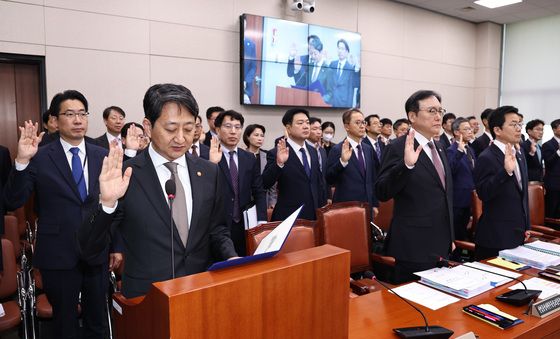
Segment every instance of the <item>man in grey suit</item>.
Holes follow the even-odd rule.
[[[104,162],[100,178],[100,207],[82,225],[79,231],[78,238],[83,258],[87,260],[107,245],[111,228],[118,227],[126,244],[122,294],[128,298],[146,294],[152,283],[205,271],[214,260],[223,260],[237,256],[226,224],[223,197],[219,183],[219,170],[217,166],[199,157],[185,156],[192,143],[198,106],[190,91],[181,85],[160,84],[150,87],[144,97],[144,128],[152,140],[147,151],[126,162],[123,175],[122,150],[113,146]],[[175,180],[176,187],[172,220],[164,188],[168,180]],[[171,223],[173,231],[173,248],[170,242],[171,236]],[[174,266],[172,270],[171,253],[174,259]]]

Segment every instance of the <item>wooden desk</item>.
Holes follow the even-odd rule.
[[[518,283],[514,281],[470,299],[461,299],[457,302],[434,311],[425,307],[416,304],[424,313],[430,325],[439,325],[454,331],[453,338],[472,331],[482,339],[487,338],[560,338],[560,312],[543,319],[523,314],[527,306],[516,307],[495,300],[496,296],[508,291],[508,287]],[[420,314],[399,298],[387,291],[379,291],[351,299],[349,305],[349,339],[392,338],[397,338],[392,329],[401,327],[424,326],[423,320]],[[523,323],[506,330],[502,330],[474,318],[462,312],[462,308],[471,304],[482,304],[484,303],[492,304],[503,311],[522,319]]]

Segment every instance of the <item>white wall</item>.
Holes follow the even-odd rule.
[[[70,88],[81,90],[91,103],[90,136],[97,136],[105,130],[99,113],[109,105],[120,105],[127,113],[127,120],[142,120],[142,96],[151,84],[163,82],[179,82],[192,90],[203,113],[208,106],[218,105],[238,110],[246,116],[246,124],[258,122],[268,127],[266,146],[271,146],[273,138],[282,133],[281,116],[285,109],[262,107],[246,107],[239,104],[239,14],[247,13],[304,22],[359,32],[362,36],[362,109],[366,114],[375,113],[394,119],[404,117],[404,102],[411,93],[419,89],[433,89],[442,93],[444,106],[450,111],[463,115],[479,114],[486,106],[496,106],[498,99],[498,89],[501,30],[499,26],[487,23],[479,25],[401,4],[382,0],[319,0],[315,14],[295,13],[285,9],[286,0],[225,0],[215,1],[171,0],[28,0],[8,1],[0,0],[0,52],[42,55],[46,56],[47,94],[49,99],[57,92]],[[313,109],[312,114],[337,124],[337,141],[343,134],[339,110]]]

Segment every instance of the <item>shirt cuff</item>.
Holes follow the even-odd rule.
[[[115,206],[111,207],[107,207],[103,205],[102,204],[102,209],[106,214],[110,214],[114,213],[118,205],[118,200],[115,204]]]
[[[343,159],[339,159],[339,160],[341,164],[344,168],[348,165],[348,162],[345,162],[341,160]]]
[[[412,169],[416,166],[415,165],[409,166],[405,163],[405,166],[409,169],[411,170]]]
[[[560,149],[556,151],[556,153],[559,157],[560,156]]]
[[[137,154],[137,150],[131,149],[125,149],[124,154],[129,157],[132,158],[136,156]]]
[[[26,169],[28,167],[29,163],[25,164],[21,164],[16,161],[15,162],[15,169],[18,171],[22,171]]]

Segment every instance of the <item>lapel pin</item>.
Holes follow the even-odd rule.
[[[199,170],[197,173],[197,176],[201,177],[202,175],[202,174]]]

